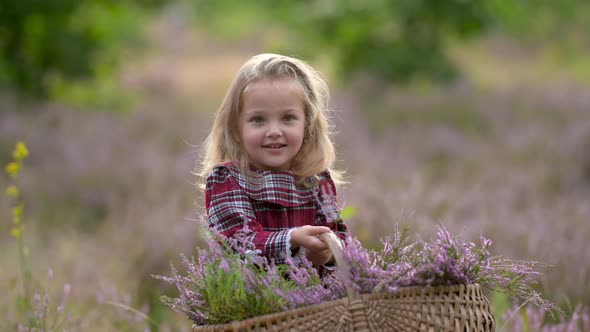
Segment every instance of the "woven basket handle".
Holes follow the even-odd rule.
[[[350,282],[350,268],[344,259],[343,254],[343,245],[341,240],[337,237],[335,233],[331,232],[321,233],[321,237],[328,245],[333,254],[335,261],[339,271],[346,280],[344,283],[347,293],[348,298],[352,301],[360,295],[351,287]]]

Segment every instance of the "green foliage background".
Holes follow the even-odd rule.
[[[238,38],[253,31],[266,36],[269,49],[309,58],[324,57],[331,63],[343,79],[354,73],[365,72],[388,82],[407,83],[419,78],[447,82],[458,76],[457,69],[447,54],[447,45],[453,41],[494,33],[506,34],[533,44],[552,42],[559,43],[562,56],[569,56],[589,46],[583,32],[590,30],[590,3],[577,0],[552,1],[452,0],[447,1],[427,0],[421,1],[353,0],[309,1],[266,0],[245,2],[236,0],[202,1],[129,0],[121,1],[94,0],[53,0],[4,0],[0,5],[0,88],[7,88],[24,97],[52,97],[76,103],[95,105],[108,100],[117,89],[113,78],[122,57],[138,55],[126,53],[129,48],[140,46],[142,28],[152,15],[168,5],[182,3],[191,9],[199,27],[223,37]],[[108,106],[117,106],[122,102],[115,102]]]
[[[458,76],[456,67],[448,57],[447,49],[450,42],[490,34],[505,34],[533,44],[556,42],[572,51],[588,47],[588,42],[579,32],[590,30],[590,5],[582,1],[570,0],[557,2],[553,1],[452,0],[446,1],[428,0],[420,1],[408,0],[396,1],[378,0],[358,1],[352,0],[330,1],[259,1],[255,4],[230,0],[196,2],[195,7],[200,22],[221,35],[239,37],[246,30],[238,28],[248,21],[261,34],[268,33],[268,21],[278,26],[281,31],[268,46],[279,51],[311,58],[323,56],[333,63],[343,79],[356,72],[367,72],[388,82],[406,83],[420,77],[446,82]]]
[[[0,88],[10,88],[20,96],[37,98],[62,96],[91,104],[98,101],[90,96],[80,96],[85,92],[80,90],[79,84],[92,78],[95,82],[91,88],[98,97],[103,97],[96,83],[101,81],[104,89],[104,82],[117,73],[117,67],[125,49],[139,46],[141,39],[141,31],[150,11],[161,5],[163,1],[151,0],[129,0],[119,1],[97,0],[54,0],[50,1],[36,0],[5,0],[0,3]]]

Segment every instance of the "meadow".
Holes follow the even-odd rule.
[[[544,64],[543,57],[523,51],[511,42],[490,40],[485,44],[456,49],[455,58],[464,63],[465,80],[444,88],[426,85],[403,88],[388,86],[360,76],[345,82],[330,82],[333,90],[334,120],[339,169],[346,170],[348,182],[340,191],[343,202],[357,211],[347,222],[352,233],[368,247],[379,246],[379,238],[393,230],[395,224],[408,224],[416,238],[429,238],[440,224],[475,241],[482,234],[493,241],[492,253],[516,259],[538,260],[549,264],[539,285],[542,293],[571,314],[577,304],[590,305],[590,251],[586,248],[590,233],[590,100],[588,82]],[[151,276],[170,273],[169,262],[178,262],[180,253],[190,254],[199,244],[197,220],[204,204],[193,173],[214,112],[235,72],[246,58],[260,50],[255,40],[233,46],[164,22],[152,28],[153,49],[140,60],[125,64],[119,76],[125,89],[139,96],[137,105],[130,112],[85,111],[55,103],[22,103],[8,94],[0,98],[0,163],[8,164],[16,141],[24,141],[29,151],[18,181],[24,204],[24,235],[34,288],[38,290],[40,307],[47,296],[50,319],[67,315],[73,331],[189,331],[190,321],[163,306],[159,297],[175,291]],[[17,304],[23,287],[17,243],[11,233],[10,198],[1,196],[0,254],[1,330],[16,330],[23,317]],[[491,295],[498,318],[508,308],[504,298]],[[2,192],[11,180],[0,177]]]

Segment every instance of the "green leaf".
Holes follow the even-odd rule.
[[[349,206],[345,206],[340,213],[340,217],[343,219],[349,219],[353,217],[357,214],[357,210],[355,207]]]

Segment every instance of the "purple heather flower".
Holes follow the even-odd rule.
[[[229,272],[230,270],[230,268],[228,262],[226,260],[222,260],[219,265],[220,269],[224,271],[225,272]]]
[[[247,229],[235,238],[228,239],[213,231],[206,237],[210,250],[198,249],[195,260],[184,257],[182,262],[188,274],[182,277],[172,266],[172,277],[158,277],[176,285],[180,294],[177,298],[163,299],[172,309],[183,312],[197,324],[209,324],[211,309],[208,296],[216,296],[216,292],[205,294],[208,279],[238,273],[243,291],[260,301],[264,301],[264,294],[275,294],[276,303],[269,304],[273,308],[285,310],[324,302],[345,297],[347,288],[359,293],[384,292],[396,292],[400,287],[415,286],[431,286],[478,283],[488,288],[506,293],[517,300],[530,302],[547,311],[560,311],[557,307],[546,300],[533,288],[535,278],[541,274],[535,269],[542,265],[537,262],[512,260],[490,256],[489,249],[491,241],[481,236],[479,246],[460,237],[451,235],[445,228],[440,227],[432,241],[410,243],[396,226],[393,236],[382,238],[383,249],[377,251],[365,249],[358,240],[350,236],[346,238],[343,254],[344,263],[349,268],[341,268],[321,279],[317,271],[305,257],[296,263],[291,257],[286,257],[284,265],[279,266],[260,255],[253,254],[252,248],[243,247],[243,238],[251,235]],[[582,321],[589,318],[583,315]],[[332,213],[325,211],[327,217]]]

